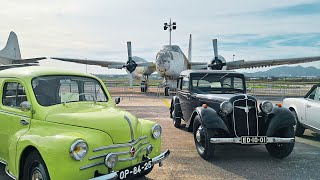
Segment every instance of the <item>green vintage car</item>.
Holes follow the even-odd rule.
[[[0,105],[0,162],[6,164],[6,173],[14,179],[33,180],[96,179],[122,179],[146,175],[151,171],[154,165],[159,164],[169,155],[170,151],[160,152],[161,146],[161,126],[154,122],[142,119],[138,119],[130,113],[116,107],[102,81],[94,76],[88,74],[41,67],[24,67],[0,71],[0,81],[1,87],[0,94],[2,101]],[[119,98],[115,98],[118,103]]]

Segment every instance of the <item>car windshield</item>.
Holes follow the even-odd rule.
[[[39,104],[43,106],[49,106],[62,103],[84,101],[88,101],[107,102],[108,100],[107,96],[100,83],[100,82],[95,79],[87,77],[75,76],[42,76],[32,79],[32,85],[34,93]]]
[[[245,93],[245,90],[243,77],[239,76],[235,74],[224,73],[218,74],[214,74],[206,73],[208,74],[203,74],[199,75],[197,74],[192,76],[191,79],[192,83],[191,84],[191,88],[193,92],[200,94],[216,93],[220,94],[225,93]]]

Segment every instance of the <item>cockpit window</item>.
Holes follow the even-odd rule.
[[[211,74],[199,75],[195,75],[191,78],[192,80],[192,91],[196,93],[202,94],[213,93],[232,93],[237,92],[244,93],[245,91],[244,85],[244,81],[242,77],[236,77],[235,75],[226,73],[227,74]]]
[[[88,101],[107,102],[108,100],[107,96],[100,83],[95,79],[86,77],[76,76],[43,76],[32,79],[32,85],[34,93],[39,104],[43,106],[49,106],[57,104],[71,102]]]

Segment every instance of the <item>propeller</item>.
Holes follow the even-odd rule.
[[[129,40],[127,43],[128,59],[128,60],[125,65],[122,66],[125,67],[128,71],[129,72],[131,73],[136,69],[137,65],[135,61],[133,61],[132,56],[131,42]]]
[[[210,64],[207,66],[213,69],[220,70],[226,65],[226,63],[219,59],[218,50],[217,39],[213,39],[212,42],[213,40],[213,47],[214,55],[214,59],[213,59],[211,64]]]

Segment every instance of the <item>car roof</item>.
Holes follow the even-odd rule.
[[[231,70],[187,70],[183,71],[179,74],[182,76],[190,76],[190,74],[216,74],[226,73],[233,74],[243,75],[244,74]]]
[[[79,76],[96,77],[90,74],[84,73],[77,71],[70,70],[57,68],[44,67],[38,66],[29,66],[27,67],[22,67],[12,68],[0,71],[0,77],[7,77],[22,78],[20,79],[27,78],[32,78],[40,76],[49,75],[74,75]]]

